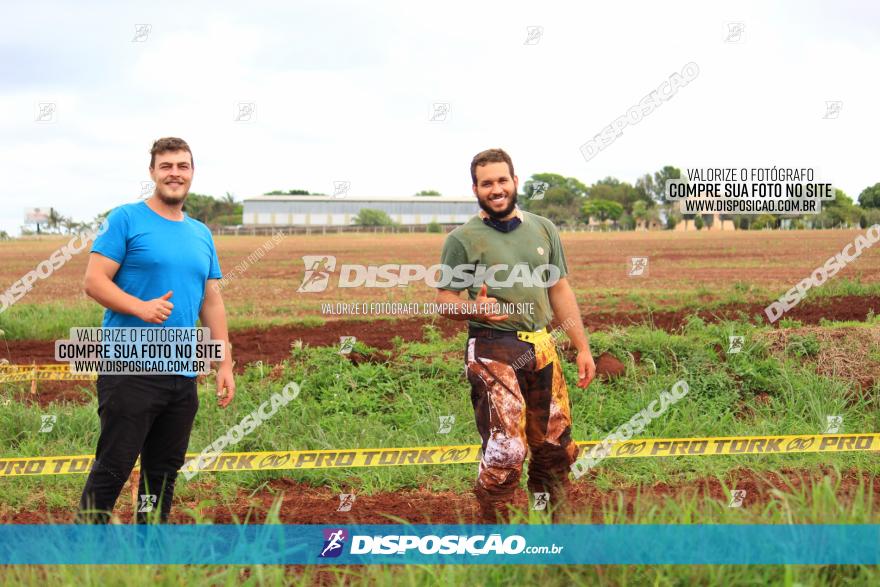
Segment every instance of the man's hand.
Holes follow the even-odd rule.
[[[469,304],[475,304],[475,312],[471,314],[472,319],[493,322],[499,322],[508,319],[508,314],[500,314],[496,311],[486,309],[498,304],[497,298],[491,297],[487,297],[487,286],[484,282],[480,291],[473,302]]]
[[[218,369],[216,378],[218,405],[222,408],[226,408],[232,401],[235,395],[235,385],[232,366],[227,364],[223,364]]]
[[[577,386],[581,388],[587,388],[595,377],[596,373],[596,368],[594,360],[591,353],[587,348],[578,352],[576,360],[578,368],[578,378]]]
[[[159,324],[163,323],[170,315],[175,305],[169,301],[173,292],[169,291],[161,297],[142,302],[136,316],[145,322]]]

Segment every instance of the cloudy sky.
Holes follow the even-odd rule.
[[[469,160],[482,149],[500,145],[512,155],[521,183],[535,172],[557,172],[590,183],[610,175],[626,181],[666,166],[809,166],[853,197],[880,179],[877,144],[880,47],[880,8],[861,2],[641,3],[385,2],[137,2],[126,8],[114,3],[6,3],[0,12],[0,230],[18,233],[26,207],[52,206],[80,221],[138,197],[148,175],[149,149],[155,137],[183,136],[195,151],[194,191],[241,199],[271,190],[297,188],[332,193],[334,181],[349,181],[351,196],[407,196],[423,189],[437,189],[445,195],[470,195]],[[692,61],[700,74],[588,162],[579,147]],[[239,104],[253,104],[253,115],[236,121]],[[838,114],[827,115],[828,101],[842,101]],[[53,104],[42,118],[37,114],[42,104]]]

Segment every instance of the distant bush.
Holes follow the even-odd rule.
[[[360,210],[355,219],[355,224],[363,226],[392,226],[394,223],[387,213],[383,211],[374,209],[365,209]]]
[[[438,223],[433,221],[427,225],[427,232],[432,233],[443,233],[443,227]]]
[[[758,216],[751,225],[751,229],[756,230],[761,230],[765,228],[776,228],[777,223],[776,219],[773,215],[767,214],[763,214]]]

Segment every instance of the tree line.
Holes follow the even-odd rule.
[[[588,186],[576,178],[550,173],[535,173],[524,184],[519,204],[525,209],[548,218],[559,226],[571,227],[589,224],[592,219],[602,226],[630,230],[635,228],[638,223],[646,226],[654,224],[671,229],[684,219],[676,204],[665,200],[665,188],[667,179],[681,179],[681,170],[673,166],[664,166],[661,170],[638,177],[634,185],[609,176]],[[869,226],[880,222],[880,182],[861,191],[857,204],[841,190],[835,189],[835,199],[823,201],[821,213],[813,215],[721,215],[722,219],[732,220],[737,228],[744,229],[778,228],[784,219],[788,219],[789,228],[825,228]],[[695,228],[702,229],[711,214],[687,216],[693,220]]]

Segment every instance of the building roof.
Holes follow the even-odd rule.
[[[243,199],[244,202],[294,202],[299,201],[312,202],[335,201],[362,202],[396,202],[419,203],[472,203],[476,205],[478,200],[473,196],[423,196],[395,197],[379,196],[375,197],[353,196],[334,197],[330,196],[292,195],[262,195]]]

